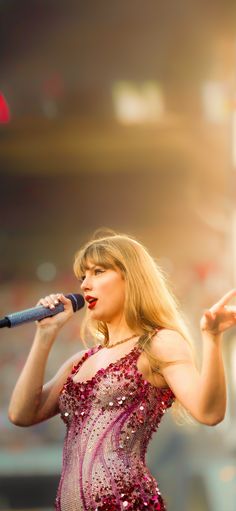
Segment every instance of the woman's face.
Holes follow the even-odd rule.
[[[125,281],[121,272],[119,269],[107,269],[100,265],[88,262],[86,271],[82,278],[81,288],[83,292],[92,319],[109,323],[119,321],[123,315],[124,311],[125,293]]]

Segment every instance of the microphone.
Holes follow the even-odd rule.
[[[0,320],[0,328],[6,327],[10,328],[16,326],[29,322],[39,320],[56,315],[64,310],[64,304],[60,303],[52,309],[40,305],[32,308],[17,312],[9,314]],[[80,294],[67,294],[66,298],[70,299],[72,303],[73,311],[75,312],[79,310],[84,306],[85,302],[83,296]]]

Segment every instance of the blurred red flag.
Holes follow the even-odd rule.
[[[10,113],[8,105],[4,96],[3,93],[0,92],[0,123],[8,123],[10,120]]]

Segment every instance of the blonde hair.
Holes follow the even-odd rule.
[[[163,271],[150,255],[145,247],[133,238],[123,234],[117,234],[109,232],[109,235],[92,239],[75,254],[74,271],[78,279],[85,273],[88,262],[108,268],[119,269],[124,277],[126,284],[124,311],[126,321],[131,330],[139,334],[139,345],[147,354],[151,366],[156,369],[162,365],[155,359],[150,350],[150,340],[159,328],[171,329],[180,333],[188,343],[192,346],[191,340],[177,302],[170,289]],[[104,336],[104,342],[109,341],[107,324],[101,321],[94,323],[85,316],[84,327],[89,329],[92,333],[99,332]]]

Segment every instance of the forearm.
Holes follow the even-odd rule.
[[[224,366],[222,352],[222,335],[214,336],[203,330],[202,336],[203,338],[203,355],[201,372],[200,377],[200,383],[198,397],[199,411],[201,416],[208,419],[210,424],[215,424],[221,421],[224,417],[226,406],[226,387]]]
[[[50,350],[57,333],[52,333],[37,331],[29,354],[24,367],[16,384],[11,397],[9,408],[9,419],[14,423],[21,426],[27,426],[34,423],[34,419],[40,404],[41,397],[44,380],[45,369]]]

